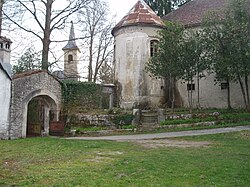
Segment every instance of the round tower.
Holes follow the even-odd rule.
[[[64,52],[64,78],[67,79],[74,80],[78,80],[79,77],[78,72],[77,65],[79,60],[78,58],[78,54],[80,51],[77,45],[76,45],[74,29],[73,22],[71,22],[71,26],[69,38],[67,45],[62,49]]]
[[[143,108],[160,106],[160,102],[164,95],[163,88],[163,80],[151,78],[145,70],[145,65],[148,61],[150,57],[154,55],[156,49],[155,45],[158,41],[157,32],[164,27],[163,21],[155,13],[143,0],[139,0],[133,7],[112,30],[112,34],[115,39],[114,55],[115,71],[115,80],[117,84],[117,89],[120,105],[123,108],[129,108],[138,107],[138,105]]]

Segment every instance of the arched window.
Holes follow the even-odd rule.
[[[68,60],[69,64],[71,62],[73,62],[73,55],[68,55]]]
[[[157,50],[157,46],[159,42],[158,40],[151,40],[150,43],[150,57],[152,57],[156,54]]]

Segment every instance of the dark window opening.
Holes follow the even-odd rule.
[[[0,43],[0,48],[3,48],[3,43]]]
[[[159,42],[156,40],[151,40],[150,43],[150,57],[154,57],[157,52],[157,46]]]
[[[224,89],[228,89],[229,87],[229,83],[223,82],[225,83],[221,83],[221,89],[223,90]]]
[[[195,90],[195,84],[187,84],[187,89],[188,91]]]
[[[69,64],[71,62],[73,62],[73,55],[68,55],[68,60]]]

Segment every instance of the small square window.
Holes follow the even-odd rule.
[[[188,91],[195,90],[195,84],[187,84],[187,89]]]
[[[229,87],[229,83],[223,82],[222,81],[221,86],[222,91],[224,89],[228,89]]]

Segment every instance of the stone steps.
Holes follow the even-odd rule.
[[[139,127],[138,125],[137,131],[141,131],[139,132],[144,131],[150,131],[155,129],[158,125],[157,123],[142,123]]]

